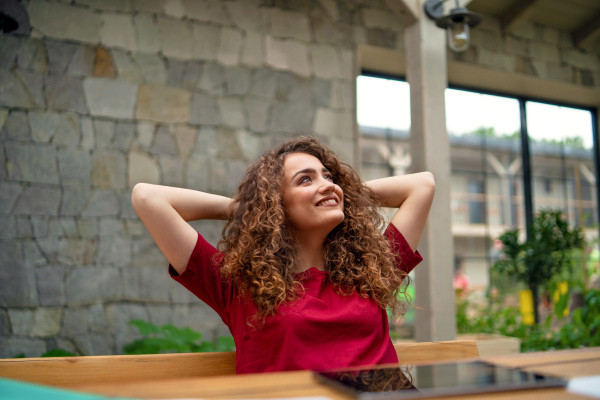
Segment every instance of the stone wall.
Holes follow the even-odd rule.
[[[566,32],[540,25],[527,21],[521,22],[513,33],[503,33],[498,19],[484,15],[483,22],[471,31],[472,42],[470,48],[465,53],[458,53],[448,52],[448,56],[455,60],[505,72],[523,74],[549,80],[589,87],[600,88],[600,49],[592,45],[585,49],[574,48],[571,35]]]
[[[356,165],[355,96],[356,44],[366,44],[404,51],[403,26],[379,0],[24,0],[32,28],[30,35],[4,34],[0,40],[0,284],[0,357],[11,357],[22,352],[32,358],[56,346],[83,355],[121,353],[123,345],[136,337],[128,322],[135,318],[196,328],[208,338],[228,332],[217,315],[168,278],[165,260],[131,208],[130,191],[136,182],[158,183],[232,195],[249,161],[280,140],[296,134],[313,132],[324,138],[347,161]],[[496,21],[489,18],[473,32],[473,46],[467,53],[448,56],[482,66],[588,86],[600,84],[598,56],[572,49],[564,34],[529,25],[514,35],[501,35]],[[216,244],[222,225],[203,221],[197,226],[212,244]]]
[[[217,315],[167,276],[166,262],[130,206],[130,191],[137,181],[187,187],[231,196],[248,162],[282,138],[301,133],[316,132],[350,163],[355,162],[355,43],[367,43],[395,48],[403,44],[401,26],[378,0],[284,0],[280,1],[156,0],[99,0],[49,1],[33,0],[25,2],[32,29],[30,36],[5,34],[0,41],[0,342],[0,357],[11,357],[22,352],[32,358],[56,346],[83,355],[119,353],[135,336],[135,330],[126,324],[135,318],[196,328],[209,337],[228,332]],[[215,245],[222,225],[206,221],[200,229]]]

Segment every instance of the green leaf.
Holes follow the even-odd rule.
[[[48,351],[41,355],[41,357],[70,357],[77,356],[77,355],[73,353],[63,349],[57,348],[55,348]]]

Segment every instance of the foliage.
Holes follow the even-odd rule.
[[[234,350],[234,339],[230,336],[221,336],[217,338],[216,342],[210,341],[202,341],[202,334],[188,327],[179,328],[169,324],[158,326],[143,320],[133,320],[129,323],[137,328],[144,337],[124,346],[123,349],[125,354],[151,354],[181,352],[201,352],[224,351],[230,351]]]
[[[569,317],[563,317],[564,301],[561,297],[557,303],[563,303],[555,307],[554,315],[550,315],[543,324],[539,324],[532,326],[522,324],[519,309],[515,307],[505,307],[499,302],[477,306],[466,299],[457,298],[457,333],[480,333],[497,334],[519,338],[521,342],[521,351],[525,352],[600,346],[600,289],[591,289],[585,294],[583,307],[573,310]]]
[[[496,262],[493,268],[502,274],[516,279],[526,284],[532,291],[534,298],[534,310],[537,310],[537,287],[549,284],[554,276],[561,274],[566,269],[571,271],[572,265],[571,250],[581,247],[583,243],[583,236],[579,227],[575,227],[571,229],[561,210],[542,210],[534,218],[531,228],[531,236],[521,243],[519,241],[519,229],[515,228],[504,233],[499,238],[503,244],[503,253],[504,257]],[[538,321],[536,312],[536,323]]]
[[[58,348],[54,348],[42,354],[41,357],[73,357],[78,355],[63,349]],[[24,358],[26,357],[25,353],[22,352],[14,356],[13,358]]]
[[[566,137],[560,140],[554,139],[542,138],[538,139],[530,137],[529,142],[536,142],[548,144],[556,146],[563,146],[578,149],[586,150],[585,144],[583,138],[580,136],[574,136],[570,137]],[[487,127],[481,126],[475,130],[464,134],[465,135],[470,136],[491,138],[510,139],[519,139],[521,135],[520,129],[510,134],[501,134],[496,132],[494,127]]]

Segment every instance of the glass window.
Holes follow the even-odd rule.
[[[526,101],[527,123],[531,159],[533,203],[534,211],[545,208],[560,209],[564,211],[571,224],[583,226],[590,228],[596,226],[598,220],[596,202],[595,188],[596,180],[594,170],[592,115],[590,111],[536,102]]]

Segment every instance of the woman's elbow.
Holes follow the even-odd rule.
[[[133,188],[131,198],[132,205],[134,209],[138,212],[145,202],[151,197],[150,193],[150,189],[151,185],[144,183],[137,183]]]
[[[430,189],[431,191],[435,191],[435,179],[434,174],[428,171],[426,171],[421,173],[422,175],[422,181],[423,187]]]

